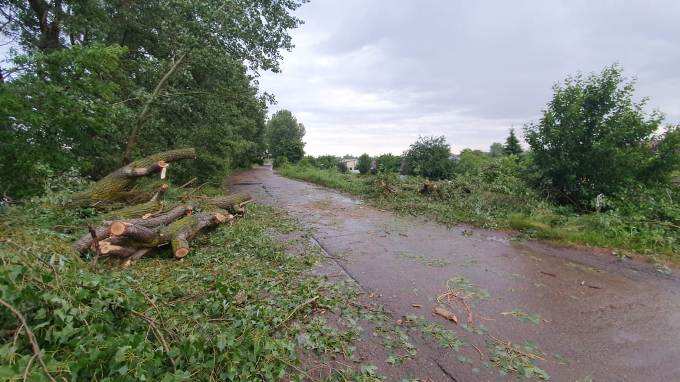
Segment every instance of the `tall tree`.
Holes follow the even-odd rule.
[[[523,151],[520,144],[518,139],[515,134],[514,128],[511,128],[508,137],[504,146],[504,151],[506,155],[520,155]]]
[[[357,166],[358,171],[362,174],[365,174],[369,172],[371,165],[371,157],[366,153],[365,153],[358,157]]]
[[[290,162],[298,162],[304,155],[304,143],[302,140],[305,134],[305,128],[303,124],[298,122],[291,112],[285,109],[277,112],[271,117],[266,126],[267,136],[267,141],[270,155],[275,159],[281,158],[285,158]]]
[[[489,155],[492,157],[499,157],[505,154],[506,154],[505,147],[502,143],[495,142],[491,144],[489,151]]]
[[[655,111],[648,114],[644,112],[645,100],[638,102],[633,101],[634,83],[625,79],[619,66],[614,65],[605,68],[601,73],[584,76],[580,74],[566,79],[563,83],[554,85],[554,93],[540,120],[526,126],[526,136],[533,153],[535,164],[540,170],[550,190],[556,193],[558,200],[586,206],[599,194],[611,195],[631,184],[648,180],[650,170],[654,167],[657,177],[674,169],[660,164],[669,156],[677,155],[677,147],[669,150],[667,143],[677,142],[675,133],[668,133],[660,143],[654,135],[659,129],[664,116]]]
[[[260,159],[265,151],[264,131],[266,108],[271,97],[258,91],[254,80],[260,70],[278,71],[282,51],[293,47],[288,32],[302,22],[291,14],[306,0],[262,0],[150,1],[0,0],[0,23],[3,32],[19,43],[21,55],[15,56],[13,66],[4,68],[0,92],[0,103],[5,104],[3,140],[13,144],[0,147],[0,163],[13,168],[5,174],[18,173],[35,185],[29,193],[35,193],[42,182],[34,164],[38,163],[58,172],[74,167],[82,173],[95,178],[118,166],[123,152],[127,152],[126,159],[170,148],[192,145],[200,149],[194,169],[204,177],[220,177],[226,167],[241,166]],[[0,174],[0,184],[13,183],[8,192],[16,196],[21,184]]]

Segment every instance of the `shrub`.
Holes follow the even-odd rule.
[[[646,173],[653,168],[657,178],[671,170],[661,165],[663,154],[652,150],[654,135],[664,118],[659,112],[644,113],[645,100],[638,103],[633,101],[634,83],[623,78],[621,68],[614,65],[604,69],[601,73],[586,77],[579,75],[567,78],[562,84],[555,85],[553,97],[546,107],[540,120],[525,127],[525,134],[534,156],[535,164],[541,173],[545,184],[558,201],[572,203],[584,208],[599,194],[611,195],[623,189],[625,185],[646,179]]]
[[[505,148],[503,144],[496,142],[495,142],[491,144],[489,151],[489,155],[492,157],[498,157],[504,155],[505,155]]]
[[[371,159],[369,155],[365,153],[358,158],[357,167],[357,168],[361,174],[365,174],[369,171],[371,164]]]
[[[376,158],[379,172],[391,172],[395,173],[399,171],[401,163],[401,157],[390,154],[382,154]]]
[[[318,168],[325,169],[333,169],[337,167],[339,162],[340,161],[338,157],[331,155],[324,155],[316,158],[316,165]]]
[[[477,174],[481,172],[482,166],[492,159],[484,152],[478,150],[464,149],[460,154],[458,160],[454,166],[455,174]]]
[[[450,159],[451,154],[449,145],[443,135],[438,137],[421,137],[414,143],[410,147],[404,154],[405,164],[406,170],[409,174],[422,176],[431,179],[435,180],[448,178],[452,175],[453,163]]]
[[[304,166],[314,167],[318,167],[318,163],[316,159],[312,156],[305,156],[299,161],[299,165]]]
[[[273,162],[273,167],[275,168],[279,168],[284,167],[284,166],[289,164],[287,157],[283,156],[278,156],[280,157],[276,157]]]

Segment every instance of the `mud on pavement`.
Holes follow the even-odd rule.
[[[369,328],[357,346],[360,357],[366,358],[389,380],[413,379],[439,381],[488,381],[516,379],[516,375],[527,375],[536,380],[548,378],[555,381],[680,381],[680,278],[657,273],[651,266],[581,249],[560,248],[543,243],[516,241],[507,233],[478,229],[462,225],[451,228],[414,217],[404,217],[370,207],[353,197],[315,185],[285,178],[273,173],[270,166],[262,166],[233,176],[230,182],[232,190],[250,192],[260,202],[283,208],[313,230],[313,238],[331,260],[326,271],[350,277],[364,292],[365,303],[383,307],[390,320],[406,334],[416,353],[395,360],[381,349],[373,328]]]

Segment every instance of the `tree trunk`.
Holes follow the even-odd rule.
[[[72,199],[72,204],[81,206],[90,205],[103,201],[108,201],[112,200],[122,192],[126,192],[136,182],[137,178],[158,172],[162,175],[170,162],[185,159],[196,159],[195,149],[191,148],[186,148],[158,153],[135,161],[109,174],[91,186],[89,190],[74,195]]]

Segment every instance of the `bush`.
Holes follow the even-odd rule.
[[[620,67],[614,65],[604,69],[601,73],[585,77],[581,75],[567,78],[564,83],[555,85],[553,98],[548,104],[540,121],[526,126],[525,134],[534,156],[535,164],[541,173],[545,185],[558,201],[571,203],[583,208],[588,206],[599,194],[612,195],[622,190],[626,185],[649,179],[648,172],[655,172],[655,178],[663,177],[672,170],[661,164],[668,153],[675,150],[653,151],[654,134],[659,128],[663,118],[657,111],[647,115],[643,110],[646,101],[637,103],[633,101],[634,83],[624,79]],[[666,138],[673,139],[673,133]]]
[[[280,168],[285,166],[289,164],[287,157],[283,156],[278,156],[280,157],[276,157],[273,162],[273,167],[276,168]]]
[[[401,163],[401,157],[390,154],[382,154],[376,158],[378,169],[378,171],[383,172],[390,172],[394,173],[399,172]]]
[[[298,164],[302,166],[318,167],[317,159],[312,156],[305,156],[300,160]]]
[[[358,171],[362,174],[367,174],[370,169],[371,163],[371,159],[369,155],[365,153],[358,158],[357,167]]]
[[[411,175],[417,175],[436,180],[448,178],[452,175],[453,163],[450,158],[451,154],[449,145],[446,141],[444,136],[437,137],[421,137],[414,143],[410,147],[404,154],[406,172]]]
[[[464,149],[460,154],[457,162],[455,163],[454,168],[456,174],[477,174],[481,172],[484,164],[488,163],[492,159],[487,154],[483,152],[478,150]]]
[[[340,161],[338,157],[331,155],[324,155],[316,158],[316,165],[318,168],[325,169],[333,169],[337,167]]]

